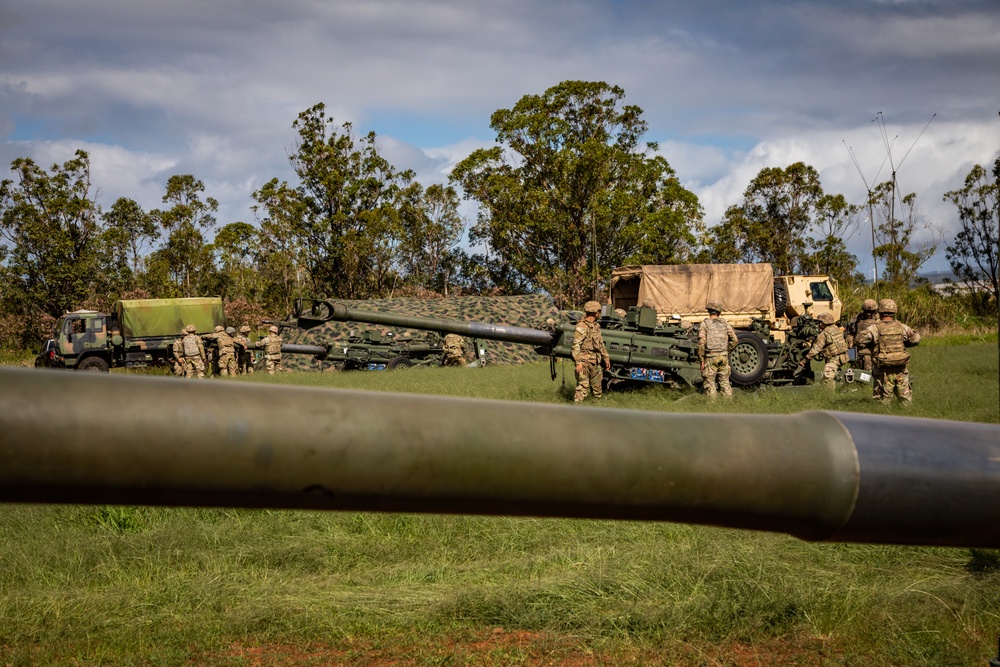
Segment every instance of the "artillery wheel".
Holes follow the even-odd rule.
[[[107,362],[99,357],[89,357],[80,362],[77,368],[79,371],[100,372],[107,373],[109,369]]]
[[[738,343],[729,355],[731,371],[730,378],[733,384],[744,386],[752,385],[760,381],[767,370],[768,362],[768,356],[767,347],[763,340],[755,333],[742,331],[737,333]]]
[[[411,359],[403,356],[397,356],[390,360],[387,365],[388,370],[411,368],[414,365]]]

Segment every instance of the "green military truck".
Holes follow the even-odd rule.
[[[178,338],[183,327],[193,323],[199,334],[212,333],[217,325],[226,326],[222,302],[218,297],[196,298],[122,300],[117,302],[112,313],[83,310],[67,313],[56,322],[53,334],[54,346],[45,365],[50,367],[105,372],[114,367],[137,367],[171,364],[173,342]]]

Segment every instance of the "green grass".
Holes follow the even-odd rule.
[[[1000,622],[1000,562],[996,552],[956,549],[807,543],[783,535],[655,523],[416,515],[118,507],[5,505],[0,527],[0,665],[114,665],[401,664],[623,664],[983,665],[995,654]],[[566,366],[566,383],[549,381],[547,363],[480,369],[411,369],[403,372],[258,375],[237,381],[324,386],[562,403],[571,401],[571,369]],[[914,405],[904,414],[997,423],[1000,419],[996,338],[978,342],[921,345],[913,351]],[[831,394],[818,388],[740,392],[732,402],[709,403],[695,393],[654,387],[606,395],[604,406],[678,412],[787,413],[816,408],[896,414],[902,409],[873,404],[864,388]],[[533,633],[529,644],[497,644],[497,630]],[[245,648],[266,647],[271,659],[253,657]]]

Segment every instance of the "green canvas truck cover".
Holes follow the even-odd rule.
[[[216,325],[226,326],[225,317],[221,297],[198,297],[193,298],[127,300],[117,301],[116,310],[123,335],[129,338],[137,338],[163,336],[178,336],[182,328],[193,323],[200,334],[213,332]]]
[[[766,263],[750,264],[704,264],[627,266],[614,269],[612,273],[611,286],[612,303],[617,307],[627,308],[651,300],[661,312],[683,316],[705,313],[706,302],[711,299],[723,301],[725,313],[756,315],[773,311],[774,278],[771,265]]]

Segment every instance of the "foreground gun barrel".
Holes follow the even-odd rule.
[[[0,502],[151,504],[495,514],[672,521],[782,532],[810,540],[1000,548],[1000,426],[819,411],[784,416],[676,414],[223,382],[181,382],[171,379],[4,368],[0,380]]]
[[[438,319],[362,310],[351,309],[340,303],[329,304],[329,319],[337,321],[352,321],[457,334],[473,338],[479,338],[547,347],[555,344],[556,334],[544,330],[488,323]]]

